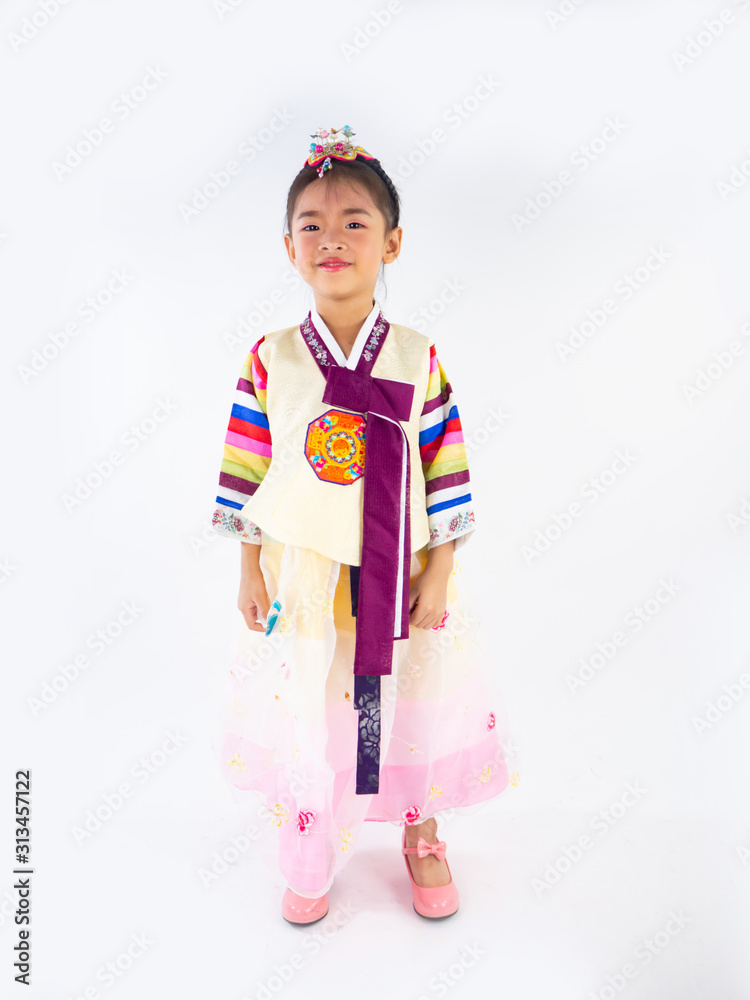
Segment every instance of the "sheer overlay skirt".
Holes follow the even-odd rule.
[[[464,607],[466,587],[457,555],[449,582],[447,611],[440,626],[430,630],[412,627],[408,639],[394,641],[392,674],[381,678],[380,743],[380,780],[378,794],[355,794],[358,716],[354,703],[353,667],[356,620],[352,613],[349,567],[310,550],[263,538],[260,561],[270,600],[280,602],[279,618],[268,636],[252,631],[241,621],[227,682],[227,693],[214,744],[222,774],[234,788],[255,793],[279,834],[279,867],[290,888],[302,896],[316,897],[328,890],[350,856],[364,821],[416,824],[451,809],[471,812],[471,808],[503,793],[517,782],[517,761],[502,699],[492,667],[475,637],[480,622]],[[411,579],[425,567],[427,548],[412,554]]]

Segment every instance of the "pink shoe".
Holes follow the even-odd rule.
[[[288,922],[304,924],[315,922],[325,916],[328,912],[328,892],[315,899],[300,896],[287,887],[282,899],[282,915]]]
[[[456,912],[459,906],[459,896],[446,859],[446,863],[451,880],[448,885],[436,887],[420,887],[414,882],[407,854],[418,854],[423,857],[428,853],[432,853],[440,859],[445,859],[446,843],[439,840],[436,844],[431,844],[420,836],[416,847],[406,848],[405,844],[406,836],[406,828],[404,828],[402,844],[402,852],[411,883],[414,909],[419,914],[425,917],[438,918],[449,916]]]

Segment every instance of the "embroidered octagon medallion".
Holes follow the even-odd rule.
[[[308,424],[305,446],[305,454],[317,476],[322,480],[343,485],[347,485],[359,479],[364,473],[364,464],[366,421],[363,415],[332,409]]]

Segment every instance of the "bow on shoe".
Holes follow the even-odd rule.
[[[419,859],[433,853],[439,860],[445,859],[446,849],[446,843],[442,841],[432,844],[426,841],[426,839],[420,836],[417,843],[417,851]]]

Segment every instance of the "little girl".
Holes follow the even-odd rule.
[[[285,244],[291,263],[314,293],[315,306],[300,324],[266,334],[254,344],[243,364],[230,416],[212,523],[216,530],[241,541],[241,574],[238,606],[244,619],[231,672],[231,698],[223,725],[219,760],[224,775],[234,787],[257,793],[279,832],[279,865],[287,884],[281,914],[290,922],[309,923],[326,915],[332,881],[351,855],[364,821],[388,822],[404,828],[402,847],[416,912],[430,918],[450,915],[458,909],[458,896],[437,831],[435,813],[474,805],[502,794],[511,784],[505,711],[476,643],[474,619],[466,617],[458,595],[456,552],[474,532],[474,513],[461,422],[450,385],[430,337],[386,320],[373,295],[381,267],[399,257],[401,238],[399,194],[378,160],[350,140],[354,133],[347,127],[319,131],[288,193]]]

